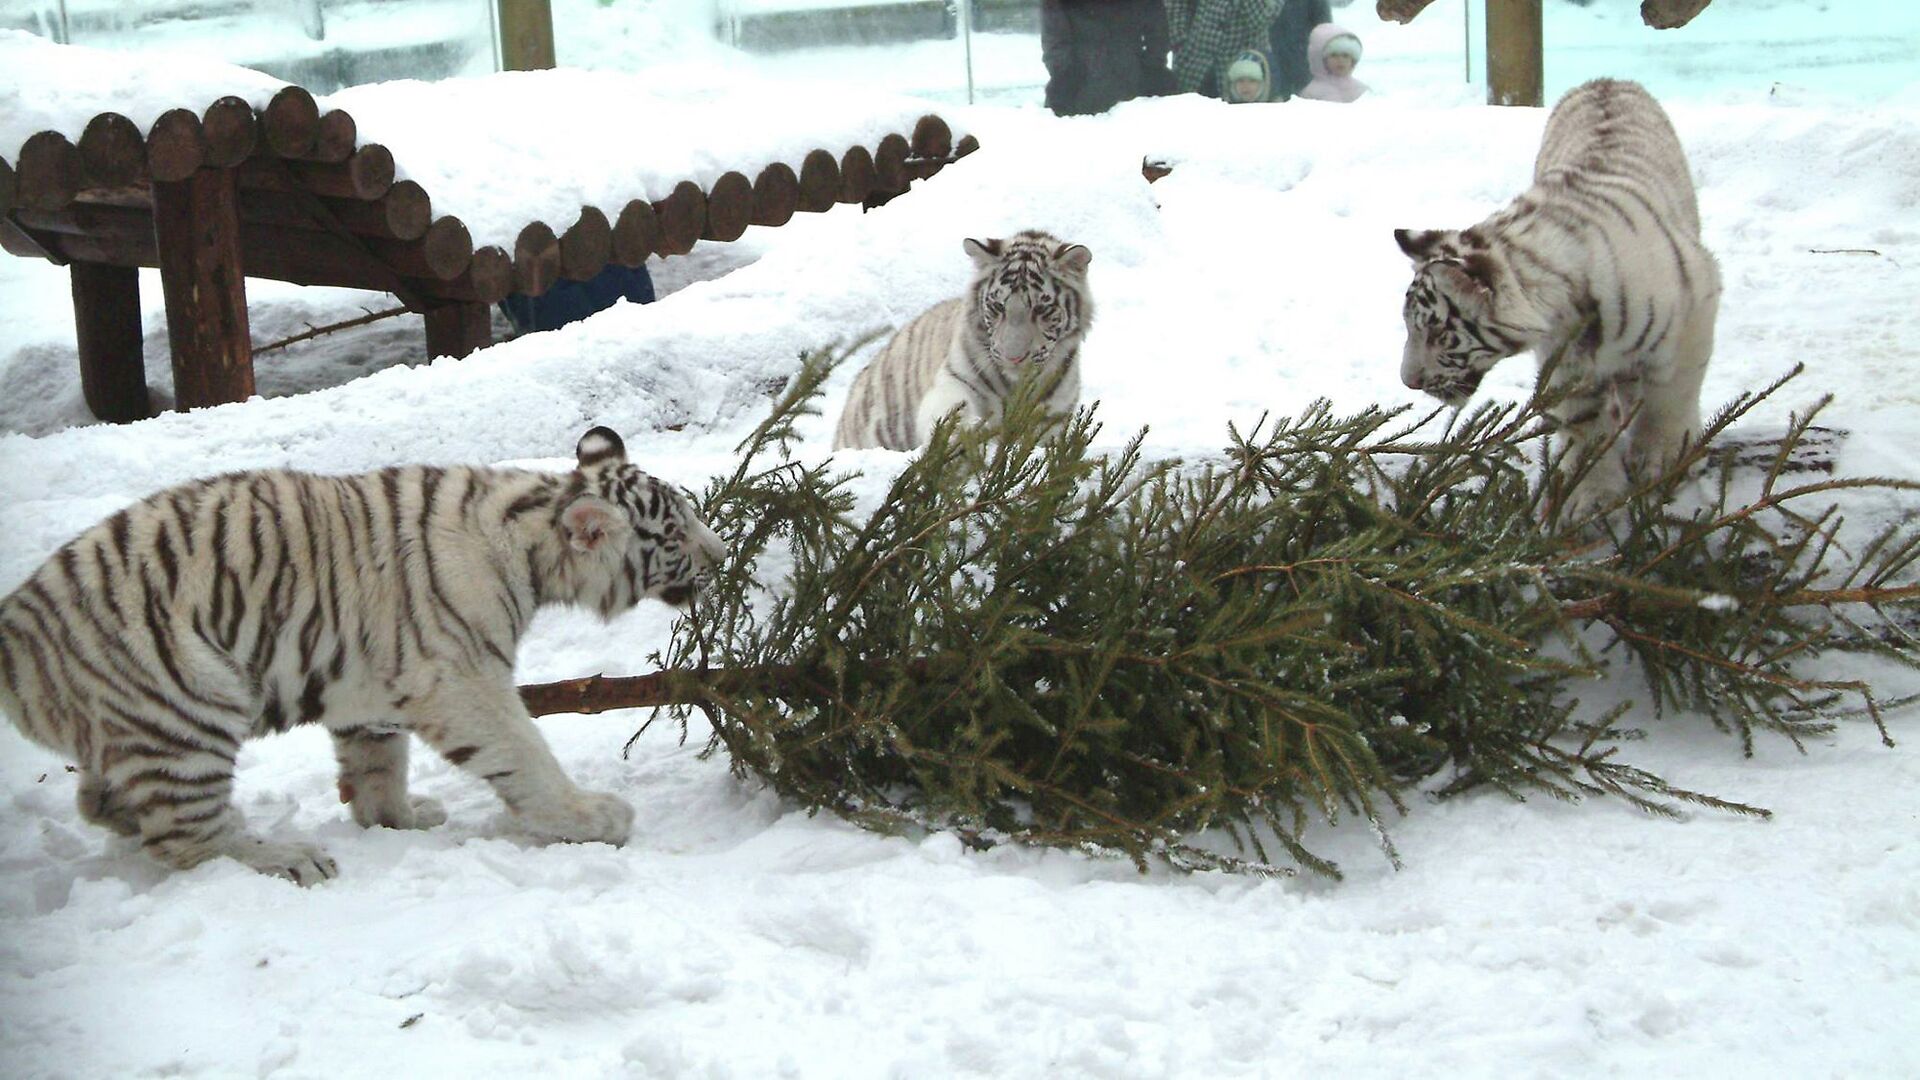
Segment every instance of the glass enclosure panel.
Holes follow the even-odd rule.
[[[954,0],[553,0],[557,59],[561,66],[669,72],[684,67],[688,79],[723,79],[727,69],[773,78],[832,79],[858,82],[880,92],[911,94],[946,101],[1038,102],[1045,78],[1038,47],[1039,0],[974,0],[969,8]]]
[[[0,0],[0,27],[24,29],[59,41],[102,48],[161,49],[196,53],[260,70],[322,94],[349,85],[402,78],[430,79],[491,71],[495,67],[491,0]]]

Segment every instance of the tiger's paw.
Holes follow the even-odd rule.
[[[284,878],[302,886],[308,886],[338,876],[338,865],[320,846],[300,843],[284,844],[245,838],[224,852],[238,861],[263,874]]]
[[[556,840],[571,842],[602,842],[623,846],[630,835],[634,814],[632,807],[619,797],[610,794],[579,791],[570,795],[550,812],[536,817],[530,816],[529,825],[540,834]]]

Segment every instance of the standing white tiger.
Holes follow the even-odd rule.
[[[1626,490],[1629,466],[1665,467],[1699,431],[1699,390],[1712,349],[1721,286],[1716,262],[1702,244],[1696,196],[1683,150],[1663,109],[1641,86],[1630,82],[1597,79],[1567,92],[1549,116],[1530,189],[1477,225],[1458,231],[1395,232],[1396,240],[1417,267],[1404,304],[1407,337],[1401,372],[1404,383],[1455,405],[1466,401],[1495,362],[1530,349],[1548,370],[1552,389],[1569,391],[1551,414],[1574,450],[1561,458],[1563,472],[1598,454],[1581,484],[1567,498],[1567,514],[1580,518]]]
[[[934,305],[893,336],[881,352],[857,374],[836,430],[834,447],[910,449],[925,443],[937,421],[958,409],[967,420],[993,423],[1001,417],[1006,400],[1023,375],[1048,381],[1043,390],[1046,409],[1066,414],[1077,405],[1080,391],[1079,348],[1094,314],[1086,282],[1091,250],[1037,230],[1026,230],[1006,239],[964,240],[964,246],[977,271],[964,295]]]
[[[77,762],[81,816],[139,841],[153,858],[182,869],[221,855],[305,885],[335,875],[335,863],[317,846],[269,843],[248,834],[230,799],[235,760],[243,739],[319,721],[334,737],[341,798],[362,826],[427,828],[446,820],[437,802],[407,795],[407,733],[414,732],[451,762],[487,782],[530,831],[561,840],[625,842],[633,810],[616,796],[579,790],[565,774],[520,702],[512,675],[516,646],[540,606],[575,603],[610,617],[650,597],[683,604],[723,547],[679,493],[627,463],[619,436],[597,427],[578,441],[578,468],[568,473],[412,466],[347,477],[268,471],[229,474],[164,490],[98,524],[66,544],[0,604],[0,707],[28,737]]]

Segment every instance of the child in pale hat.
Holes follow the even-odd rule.
[[[1261,51],[1249,49],[1241,52],[1226,68],[1221,81],[1224,99],[1230,103],[1263,102],[1270,100],[1272,88],[1268,59]]]
[[[1307,50],[1310,69],[1314,75],[1313,80],[1298,93],[1299,97],[1334,102],[1353,102],[1369,90],[1368,86],[1351,75],[1361,56],[1362,48],[1357,35],[1332,23],[1324,23],[1314,28],[1310,36]]]

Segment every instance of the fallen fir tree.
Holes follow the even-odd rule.
[[[1048,440],[1031,402],[1016,402],[1002,431],[946,425],[899,473],[876,510],[856,516],[847,477],[789,456],[793,420],[810,411],[833,360],[813,356],[741,450],[739,468],[704,494],[704,513],[735,553],[675,636],[658,674],[523,687],[534,714],[670,705],[681,722],[697,707],[738,771],[758,776],[788,798],[878,829],[954,829],[971,843],[1018,842],[1113,852],[1182,867],[1285,871],[1276,854],[1330,875],[1338,871],[1299,842],[1308,823],[1357,815],[1372,823],[1391,858],[1384,821],[1415,783],[1444,795],[1489,785],[1517,797],[1613,794],[1660,815],[1689,803],[1756,815],[1766,811],[1682,788],[1618,760],[1625,708],[1583,709],[1577,694],[1619,652],[1644,672],[1653,709],[1701,716],[1744,741],[1769,731],[1798,742],[1827,731],[1843,710],[1863,711],[1887,735],[1871,685],[1819,675],[1832,653],[1875,653],[1920,668],[1914,628],[1920,537],[1912,509],[1850,550],[1840,546],[1841,516],[1822,501],[1844,491],[1907,498],[1920,487],[1888,479],[1834,479],[1805,461],[1820,429],[1798,416],[1777,444],[1738,453],[1714,448],[1722,431],[1780,385],[1724,409],[1690,460],[1598,524],[1554,521],[1555,484],[1539,482],[1537,407],[1482,407],[1445,425],[1374,408],[1343,419],[1322,402],[1298,417],[1234,432],[1222,459],[1204,463],[1144,460],[1139,436],[1116,453],[1094,454],[1094,413],[1084,409]]]

